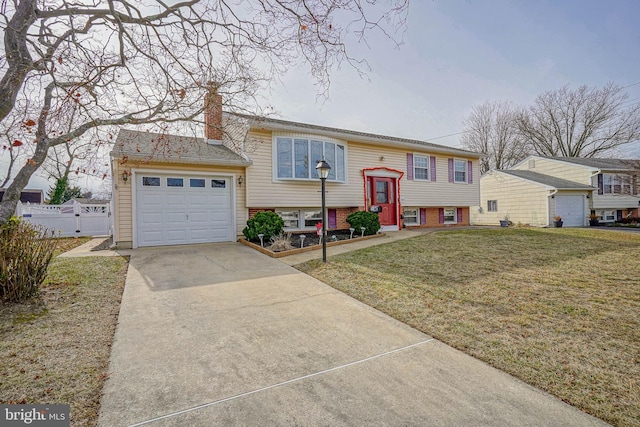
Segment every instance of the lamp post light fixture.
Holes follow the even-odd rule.
[[[316,169],[321,182],[322,211],[322,236],[321,234],[322,242],[322,259],[326,264],[326,238],[324,238],[326,234],[327,223],[326,218],[326,208],[325,187],[325,183],[331,169],[330,165],[323,159],[317,164]]]

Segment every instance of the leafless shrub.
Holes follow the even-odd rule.
[[[293,249],[293,246],[291,242],[291,233],[281,233],[277,235],[273,236],[270,238],[271,245],[267,248],[274,252],[279,252]]]
[[[0,300],[4,302],[18,302],[38,294],[40,286],[46,277],[48,267],[56,247],[56,242],[52,239],[53,233],[39,226],[34,226],[26,222],[21,221],[14,217],[0,228]]]

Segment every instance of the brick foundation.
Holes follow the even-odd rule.
[[[462,221],[458,222],[454,224],[448,224],[440,223],[440,208],[426,208],[426,223],[418,225],[408,225],[405,227],[409,229],[422,228],[448,227],[470,226],[470,212],[468,207],[458,207],[457,209],[462,211]]]
[[[273,208],[250,208],[248,209],[249,213],[249,218],[252,218],[256,213],[261,212],[275,212],[275,209]]]
[[[361,210],[364,208],[358,207],[353,207],[349,208],[336,208],[336,229],[348,229],[350,226],[346,219],[351,213]]]

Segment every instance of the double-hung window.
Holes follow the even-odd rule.
[[[625,175],[603,174],[603,194],[620,194],[627,195],[632,194],[632,177],[629,175]]]
[[[275,162],[276,178],[281,179],[312,180],[318,179],[316,168],[318,162],[324,159],[332,167],[327,180],[332,181],[346,182],[346,146],[340,143],[312,138],[302,138],[278,136],[275,142]]]
[[[445,208],[444,211],[444,223],[457,223],[457,209],[455,208]]]
[[[403,213],[404,221],[405,225],[419,225],[419,209],[417,208],[404,208]]]
[[[459,183],[467,183],[467,161],[465,160],[454,159],[454,182]]]
[[[429,170],[430,160],[429,156],[424,156],[413,154],[414,170],[414,180],[430,180],[430,172]]]

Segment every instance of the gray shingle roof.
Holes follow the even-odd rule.
[[[179,163],[213,165],[229,165],[246,166],[252,163],[226,147],[222,145],[209,144],[202,138],[137,131],[126,129],[120,129],[111,155],[115,157],[127,157],[131,159],[147,161],[159,161],[171,163]]]
[[[594,187],[576,182],[534,172],[526,170],[498,170],[500,172],[539,183],[545,185],[561,190],[595,190]]]
[[[417,149],[423,147],[432,151],[455,155],[477,158],[483,157],[485,154],[447,146],[432,143],[424,141],[362,132],[296,122],[287,121],[283,120],[249,115],[233,113],[234,115],[248,120],[251,127],[259,129],[299,131],[312,131],[319,134],[352,141],[372,143],[380,145],[393,146],[413,146]]]
[[[584,166],[607,170],[637,170],[640,166],[640,160],[624,159],[589,158],[559,157],[547,157],[547,158],[576,164]]]

